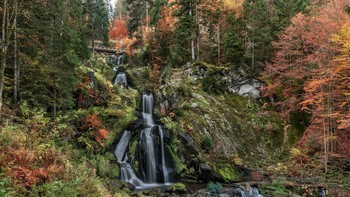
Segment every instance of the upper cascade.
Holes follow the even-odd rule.
[[[127,85],[127,78],[125,73],[123,72],[119,72],[116,77],[114,83],[114,85]]]
[[[124,55],[122,54],[123,55],[119,55],[117,59],[117,65],[123,64],[122,63]]]
[[[142,113],[143,119],[145,124],[150,125],[154,125],[154,122],[152,114],[153,112],[154,101],[153,94],[149,93],[143,93],[142,96]]]

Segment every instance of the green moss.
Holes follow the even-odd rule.
[[[110,172],[109,173],[109,177],[113,179],[114,178],[118,178],[119,176],[119,167],[117,165],[113,165]]]
[[[117,165],[116,164],[112,164],[110,160],[105,156],[101,155],[97,155],[97,159],[96,157],[97,163],[96,162],[97,168],[97,174],[102,177],[117,178],[119,175],[119,169]]]
[[[214,147],[214,143],[212,139],[209,136],[205,136],[202,140],[201,144],[201,148],[207,153],[208,153],[212,151]]]
[[[173,131],[177,131],[179,128],[179,127],[178,123],[174,121],[169,117],[162,117],[160,120],[165,126]]]
[[[180,192],[178,191],[182,192],[186,192],[186,185],[184,183],[180,182],[178,183],[176,183],[170,186],[171,190],[173,191],[171,192]]]
[[[187,167],[181,160],[177,155],[178,141],[176,137],[173,137],[172,140],[170,147],[167,144],[167,147],[172,157],[176,167],[176,174],[181,177],[186,173],[187,169]]]
[[[236,181],[240,179],[240,175],[236,169],[236,168],[231,165],[227,164],[220,164],[216,166],[217,171],[225,181],[230,182]]]

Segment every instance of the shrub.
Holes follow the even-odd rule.
[[[201,148],[207,153],[208,153],[212,151],[214,147],[214,143],[212,139],[209,136],[205,136],[202,140],[201,144]]]

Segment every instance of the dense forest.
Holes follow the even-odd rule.
[[[249,197],[268,196],[350,196],[350,0],[345,0],[91,0],[64,0],[60,1],[40,0],[23,1],[17,0],[0,0],[0,150],[0,196],[204,196],[208,195]]]

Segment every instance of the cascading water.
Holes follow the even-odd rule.
[[[117,65],[120,65],[122,62],[124,55],[119,55],[117,61]]]
[[[127,85],[127,78],[125,73],[123,72],[119,72],[116,77],[114,83],[116,85]]]
[[[115,149],[114,153],[117,158],[117,160],[120,165],[120,179],[126,182],[129,182],[138,187],[143,185],[143,182],[136,176],[135,172],[131,166],[127,161],[128,160],[127,151],[128,145],[130,138],[130,131],[125,130],[120,140]]]
[[[166,167],[165,157],[164,140],[163,131],[161,127],[159,127],[160,138],[161,142],[160,141],[161,145],[161,154],[162,164],[163,178],[165,183],[169,182],[169,174],[167,166]]]
[[[126,131],[123,133],[116,147],[114,152],[120,165],[120,177],[123,181],[132,183],[137,189],[142,189],[170,185],[169,178],[169,168],[167,164],[169,163],[166,158],[166,148],[164,138],[164,132],[161,126],[155,124],[152,116],[154,103],[153,95],[150,93],[142,93],[142,113],[144,125],[139,137],[139,158],[140,178],[137,177],[135,172],[128,161],[127,151],[130,138],[130,132]]]
[[[145,124],[152,126],[154,125],[154,121],[152,115],[154,102],[153,95],[151,94],[144,93],[142,96],[142,113],[143,119]]]

